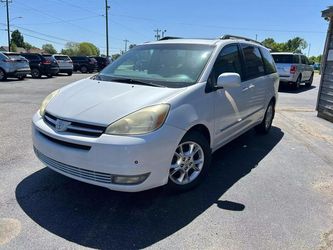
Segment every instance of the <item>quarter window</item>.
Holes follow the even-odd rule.
[[[265,73],[263,61],[258,47],[254,47],[256,46],[242,44],[242,48],[244,56],[245,62],[246,80],[251,79],[265,75]]]

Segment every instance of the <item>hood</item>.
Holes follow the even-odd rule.
[[[84,79],[62,88],[57,96],[53,98],[46,108],[46,111],[57,117],[73,121],[84,122],[91,124],[106,126],[115,121],[129,114],[147,106],[156,104],[165,103],[168,99],[177,94],[184,91],[184,88],[165,88],[130,84],[124,83],[111,82],[88,79]]]

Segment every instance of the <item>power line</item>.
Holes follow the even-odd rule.
[[[40,23],[42,22],[36,23],[25,23],[21,25],[29,26],[40,25],[44,25],[55,24],[62,23],[65,21],[56,21],[52,22],[46,22]],[[99,17],[100,18],[103,16],[101,15],[96,15],[94,16],[89,16],[80,18],[72,19],[67,19],[66,22],[72,22],[76,21],[87,20]]]

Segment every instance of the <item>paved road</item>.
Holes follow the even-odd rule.
[[[202,185],[193,191],[177,195],[169,194],[162,188],[136,194],[119,193],[75,181],[58,174],[46,168],[37,160],[32,151],[31,138],[31,118],[42,100],[48,93],[70,82],[87,76],[77,74],[70,77],[59,77],[51,79],[0,82],[0,248],[9,249],[73,249],[84,248],[121,249],[149,247],[159,249],[209,248],[218,249],[314,249],[318,248],[327,249],[332,248],[333,226],[333,150],[333,139],[332,124],[315,117],[314,108],[319,78],[315,79],[314,88],[307,90],[303,88],[297,93],[286,90],[281,91],[274,127],[268,136],[260,136],[251,131],[219,150],[214,155],[210,174]]]

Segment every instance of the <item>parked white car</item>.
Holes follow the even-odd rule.
[[[225,36],[220,39],[213,40],[193,39],[167,39],[136,46],[103,70],[95,77],[78,81],[53,92],[43,102],[39,111],[33,116],[33,147],[38,158],[50,168],[64,175],[81,181],[115,190],[133,192],[145,190],[167,184],[173,189],[184,190],[194,187],[202,180],[209,168],[212,152],[254,127],[260,132],[267,133],[271,128],[278,91],[279,79],[273,59],[266,48],[248,39],[232,36]]]
[[[298,89],[303,82],[307,88],[312,86],[314,75],[314,70],[308,59],[305,55],[299,53],[283,52],[275,52],[271,53],[276,64],[281,83],[284,84],[290,85],[296,89]]]

